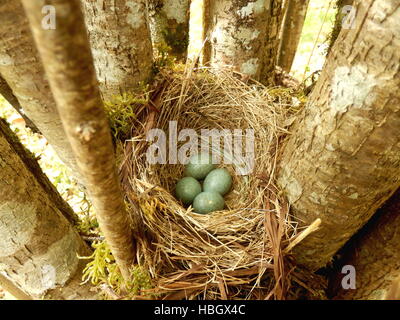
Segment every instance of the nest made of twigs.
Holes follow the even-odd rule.
[[[283,259],[283,250],[297,234],[296,225],[289,216],[289,208],[274,183],[278,158],[283,138],[288,134],[288,129],[299,106],[294,107],[292,95],[286,90],[266,87],[252,80],[242,81],[240,74],[232,72],[206,68],[176,72],[162,72],[158,80],[158,85],[153,91],[149,106],[142,108],[133,126],[131,139],[125,143],[121,172],[124,188],[133,207],[135,228],[144,231],[138,237],[138,261],[149,270],[154,282],[154,293],[161,293],[164,298],[188,298],[198,296],[206,299],[225,298],[267,298],[273,295],[277,298],[283,298],[287,289],[286,275]],[[226,209],[207,215],[200,215],[193,212],[192,208],[183,206],[174,196],[174,185],[182,177],[184,164],[149,164],[146,158],[146,151],[149,145],[146,139],[146,133],[153,128],[161,129],[168,133],[169,121],[177,121],[178,131],[189,127],[200,133],[200,129],[254,129],[255,141],[255,159],[253,173],[243,176],[236,175],[232,164],[220,164],[233,174],[233,187],[226,199]]]

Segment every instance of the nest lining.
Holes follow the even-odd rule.
[[[287,128],[294,116],[294,111],[291,94],[284,90],[279,95],[276,88],[269,89],[254,81],[245,84],[237,73],[208,68],[181,72],[162,72],[152,98],[152,108],[143,108],[132,128],[132,139],[125,143],[121,172],[124,187],[129,201],[134,208],[132,216],[135,230],[147,230],[138,237],[138,257],[141,264],[150,271],[155,283],[155,292],[165,294],[172,298],[186,298],[200,295],[205,299],[226,298],[260,298],[259,293],[276,294],[278,287],[281,294],[285,285],[282,248],[294,238],[297,232],[295,223],[289,215],[289,208],[274,183],[278,158],[283,139],[288,133]],[[178,129],[192,128],[198,132],[202,129],[254,129],[255,139],[255,159],[253,172],[245,176],[233,175],[233,188],[225,198],[226,209],[207,215],[195,214],[191,208],[185,208],[174,196],[174,186],[183,174],[183,164],[150,165],[145,158],[149,144],[144,137],[150,128],[158,128],[168,132],[169,121],[177,121]],[[235,169],[233,164],[221,165],[233,173]]]

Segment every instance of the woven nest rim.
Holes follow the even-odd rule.
[[[294,105],[293,92],[287,89],[269,88],[248,78],[246,84],[237,72],[210,68],[189,68],[181,72],[164,70],[159,76],[152,94],[150,107],[142,108],[132,127],[132,139],[125,142],[123,159],[120,171],[128,200],[134,209],[132,218],[135,229],[146,230],[146,236],[139,236],[138,258],[140,263],[148,269],[154,280],[156,289],[147,292],[161,294],[166,298],[178,299],[201,296],[206,299],[227,298],[257,299],[270,297],[283,298],[288,288],[287,273],[284,266],[284,247],[292,247],[298,237],[297,224],[289,213],[289,207],[275,183],[278,160],[282,145],[299,107]],[[177,120],[178,130],[183,128],[204,129],[239,129],[253,128],[255,133],[255,166],[252,174],[234,178],[234,186],[227,201],[227,209],[207,215],[198,215],[190,208],[185,207],[173,196],[173,186],[182,175],[183,165],[149,165],[145,156],[149,144],[146,140],[146,133],[153,128],[167,129],[170,120]],[[221,165],[233,171],[232,165]]]

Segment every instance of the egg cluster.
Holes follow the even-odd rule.
[[[176,186],[176,197],[186,205],[193,205],[194,212],[201,214],[205,214],[223,209],[225,204],[223,196],[229,191],[232,185],[232,178],[228,171],[224,168],[218,168],[213,164],[211,155],[202,153],[192,156],[189,161],[184,170],[185,177],[179,180]],[[202,184],[199,182],[203,180]]]

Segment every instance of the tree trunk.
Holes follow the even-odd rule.
[[[278,64],[285,72],[290,72],[296,53],[297,49],[300,39],[309,3],[309,0],[288,0],[287,7],[282,28],[282,36],[278,56]]]
[[[12,295],[15,298],[19,300],[31,300],[33,299],[18,287],[10,280],[5,276],[3,276],[0,272],[0,288],[6,291]]]
[[[209,53],[211,66],[218,67],[231,66],[236,70],[246,75],[262,81],[266,83],[271,83],[272,81],[276,64],[277,44],[280,26],[282,5],[282,1],[272,0],[240,1],[229,1],[225,0],[215,1],[211,0],[209,3],[209,8],[205,8],[206,12],[205,17],[208,21],[203,21],[207,29],[206,34],[209,40],[206,44],[205,53],[205,58]]]
[[[96,71],[101,93],[104,100],[109,100],[115,95],[134,90],[140,82],[146,83],[151,76],[153,55],[149,29],[148,27],[145,0],[139,0],[131,1],[125,0],[81,0],[83,7]]]
[[[29,19],[35,40],[43,61],[46,61],[45,67],[64,127],[76,157],[78,165],[94,207],[100,227],[105,237],[125,279],[130,279],[129,269],[134,261],[134,249],[132,235],[125,206],[116,172],[113,148],[108,120],[103,109],[84,22],[79,0],[22,0]],[[57,28],[50,30],[43,29],[41,25],[42,16],[41,9],[45,4],[54,6],[57,13]]]
[[[94,299],[96,294],[90,291],[90,285],[80,285],[83,270],[86,262],[78,259],[77,255],[88,255],[90,251],[65,216],[65,207],[69,207],[64,201],[62,206],[53,200],[59,196],[54,189],[50,190],[44,187],[43,180],[49,182],[38,166],[26,165],[35,162],[15,137],[5,121],[0,118],[0,239],[0,271],[2,282],[14,292],[20,288],[28,295],[37,299]],[[20,291],[19,298],[23,297]]]
[[[29,25],[20,2],[13,0],[0,0],[0,14],[1,18],[0,31],[0,74],[8,84],[17,98],[29,119],[31,119],[48,141],[54,148],[57,154],[64,163],[71,168],[74,175],[77,171],[75,158],[62,126],[61,121],[57,112],[55,102],[52,95],[41,64],[31,33],[29,29]]]
[[[268,22],[266,26],[267,28],[267,39],[263,54],[263,61],[261,74],[260,81],[267,85],[274,85],[275,70],[277,63],[277,58],[279,46],[280,39],[279,38],[283,17],[283,0],[268,0],[267,6],[268,10]],[[256,0],[259,2],[262,0]]]
[[[355,299],[360,300],[383,299],[390,288],[394,280],[400,276],[400,188],[392,197],[376,214],[354,239],[347,244],[341,251],[343,258],[338,265],[338,273],[334,274],[330,283],[330,290],[335,299]],[[341,273],[343,265],[351,265],[355,267],[356,290],[344,289],[341,284],[343,278],[346,274]]]
[[[211,33],[212,27],[211,8],[210,3],[215,0],[203,0],[202,24],[202,39],[203,45],[202,50],[200,56],[202,66],[203,65],[207,65],[211,60],[211,43],[210,39],[212,34]]]
[[[7,101],[20,115],[24,120],[27,127],[31,129],[34,133],[40,133],[39,129],[35,126],[35,125],[25,114],[18,100],[13,93],[7,82],[0,76],[0,93]]]
[[[346,17],[349,13],[346,9],[347,7],[345,6],[350,6],[353,4],[354,0],[337,0],[337,5],[336,3],[337,9],[333,29],[331,33],[329,42],[328,53],[330,52],[342,28],[343,22]]]
[[[330,55],[323,71],[298,122],[293,134],[288,140],[281,162],[278,183],[286,194],[294,214],[304,227],[319,217],[322,221],[320,229],[309,236],[294,249],[298,261],[314,270],[326,265],[334,254],[373,214],[391,195],[400,185],[400,79],[400,50],[400,8],[397,0],[369,0],[357,2],[357,28],[353,30],[343,30]]]
[[[166,45],[170,48],[171,54],[179,60],[183,61],[186,59],[189,40],[189,32],[190,0],[149,0],[149,9],[150,25],[153,44],[156,49]]]

